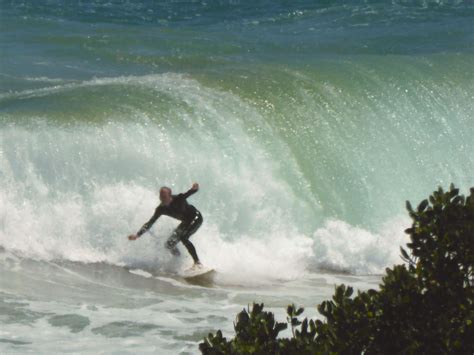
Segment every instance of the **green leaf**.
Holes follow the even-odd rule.
[[[450,191],[449,194],[450,198],[451,198],[458,195],[459,193],[459,189],[454,189]]]
[[[349,298],[353,293],[353,288],[349,286],[348,286],[345,293],[345,296]]]
[[[410,260],[410,258],[408,254],[404,248],[402,247],[400,247],[400,249],[403,259],[407,260],[406,261]]]
[[[294,305],[292,304],[293,305],[288,305],[287,308],[287,313],[289,316],[293,316],[294,312]]]
[[[295,313],[296,317],[297,316],[301,315],[304,311],[304,308],[302,307],[300,307]]]
[[[427,199],[424,200],[418,205],[417,210],[419,212],[423,212],[425,210],[429,203]]]
[[[297,318],[292,318],[291,323],[293,326],[297,326],[301,324],[301,320],[300,322]]]

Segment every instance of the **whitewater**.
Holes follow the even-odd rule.
[[[399,247],[409,241],[403,231],[411,224],[404,207],[406,199],[416,204],[438,186],[447,187],[452,181],[464,192],[474,185],[474,136],[473,5],[465,1],[392,2],[389,6],[379,2],[257,2],[184,3],[140,1],[129,3],[86,1],[74,5],[60,1],[0,1],[0,353],[198,353],[197,344],[210,332],[220,329],[230,337],[235,315],[253,301],[262,302],[283,322],[285,305],[293,302],[306,308],[307,316],[317,318],[316,304],[331,297],[336,284],[345,283],[361,290],[377,287],[385,268],[401,262]],[[158,203],[159,186],[170,186],[174,192],[185,192],[196,180],[201,189],[188,200],[202,212],[205,221],[192,240],[203,263],[217,271],[212,280],[188,282],[178,275],[193,262],[181,245],[182,257],[172,258],[163,244],[179,222],[162,216],[147,235],[132,243],[125,238],[149,219]]]

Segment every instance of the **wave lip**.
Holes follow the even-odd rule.
[[[40,77],[26,78],[26,80],[44,82],[58,83],[56,85],[48,86],[41,88],[30,89],[4,93],[0,94],[0,100],[25,99],[42,97],[70,91],[83,88],[118,85],[123,86],[136,86],[150,88],[148,89],[162,90],[166,88],[172,88],[176,89],[180,83],[186,85],[194,85],[195,82],[190,79],[186,79],[186,75],[171,73],[164,74],[153,74],[141,76],[130,76],[108,77],[94,78],[87,80],[68,82],[64,79]]]

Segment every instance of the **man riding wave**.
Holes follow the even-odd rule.
[[[193,259],[195,267],[201,265],[194,246],[188,239],[199,229],[203,221],[201,213],[192,205],[188,204],[187,198],[198,191],[199,187],[199,183],[193,183],[191,189],[184,193],[173,195],[171,188],[164,186],[160,188],[160,205],[156,208],[154,213],[150,220],[143,225],[137,233],[128,236],[128,240],[135,240],[141,237],[141,235],[148,231],[161,215],[165,215],[180,220],[181,222],[168,239],[165,245],[175,257],[181,255],[176,245],[181,241]]]

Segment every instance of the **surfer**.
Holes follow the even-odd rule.
[[[164,215],[172,217],[181,221],[181,222],[168,239],[165,244],[166,248],[170,250],[173,255],[177,256],[181,255],[176,245],[181,241],[193,258],[195,266],[202,266],[196,252],[194,245],[188,240],[199,228],[203,221],[201,213],[192,205],[188,204],[186,199],[199,190],[199,183],[193,183],[191,189],[184,193],[173,195],[171,188],[164,186],[160,188],[160,205],[156,208],[154,213],[150,220],[143,225],[137,233],[128,236],[128,240],[136,240],[143,234],[148,231],[160,216]]]

